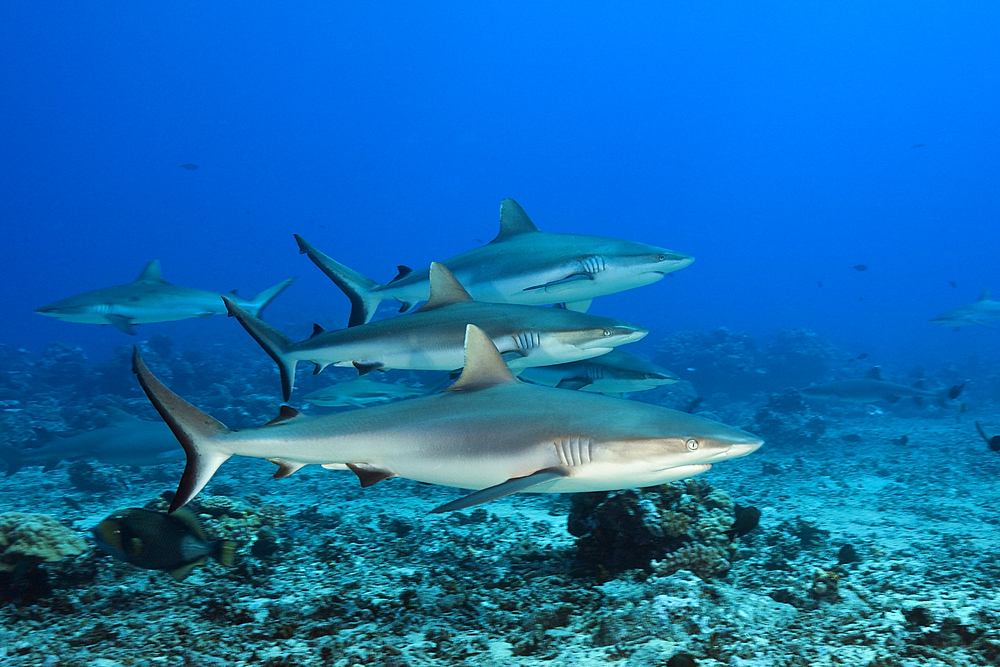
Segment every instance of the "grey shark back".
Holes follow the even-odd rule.
[[[584,360],[555,365],[527,368],[519,374],[520,378],[539,384],[561,388],[595,392],[611,395],[647,390],[663,385],[676,383],[679,379],[675,374],[660,366],[620,348],[616,348],[606,354]]]
[[[153,260],[147,264],[136,280],[127,284],[104,288],[71,296],[36,309],[36,313],[71,322],[101,324],[109,324],[127,334],[134,335],[134,325],[209,316],[226,312],[219,293],[174,285],[162,280],[159,260]],[[292,278],[264,290],[251,299],[241,299],[233,293],[229,297],[257,316],[282,291],[293,282]]]
[[[994,329],[998,328],[989,323],[1000,320],[1000,301],[992,301],[990,289],[985,289],[977,301],[953,309],[934,317],[930,321],[957,328],[973,325]]]
[[[858,403],[868,403],[882,401],[894,403],[903,398],[910,398],[919,403],[922,399],[932,399],[943,405],[948,400],[956,398],[961,393],[962,385],[939,391],[930,391],[922,388],[922,382],[912,386],[908,386],[883,380],[878,365],[871,370],[866,378],[842,380],[810,386],[799,390],[802,395],[813,398],[836,399]]]
[[[646,244],[605,237],[541,232],[514,199],[506,199],[501,203],[500,232],[490,243],[455,256],[442,262],[477,301],[538,305],[566,302],[575,310],[585,310],[592,298],[656,282],[666,274],[688,266],[694,259],[688,255]],[[413,304],[427,299],[430,291],[428,270],[413,271],[401,266],[399,275],[388,283],[379,284],[322,253],[299,235],[295,235],[301,253],[305,254],[348,295],[352,305],[349,327],[370,321],[382,299],[395,299],[401,303],[401,312],[411,309]]]

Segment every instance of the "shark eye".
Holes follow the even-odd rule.
[[[649,373],[645,373],[647,374],[644,374],[644,379],[652,379],[653,377],[653,375]]]
[[[609,329],[604,329],[603,334],[605,337],[609,337],[612,335],[612,331]]]
[[[697,440],[693,439],[688,439],[685,444],[687,449],[690,451],[694,451],[699,448],[699,444]]]
[[[665,261],[667,255],[661,254],[659,255],[658,256],[658,261]]]

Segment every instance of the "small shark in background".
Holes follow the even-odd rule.
[[[10,476],[24,466],[43,466],[43,472],[53,469],[62,461],[94,459],[106,464],[137,466],[155,465],[183,459],[183,450],[177,446],[177,442],[166,423],[141,420],[116,408],[106,406],[105,411],[109,419],[109,426],[66,437],[40,432],[44,444],[34,448],[20,448],[0,444],[0,458],[7,463],[6,476]]]
[[[196,496],[225,461],[234,455],[268,459],[280,467],[274,477],[283,478],[310,464],[354,471],[365,488],[392,476],[477,491],[436,508],[435,512],[458,510],[523,491],[554,493],[611,490],[655,485],[704,473],[715,463],[748,455],[764,444],[759,437],[713,421],[645,403],[527,384],[516,380],[491,340],[482,330],[471,324],[466,327],[464,370],[458,380],[444,391],[420,398],[323,416],[309,416],[283,405],[278,417],[262,427],[233,431],[176,395],[154,377],[135,349],[132,366],[144,391],[187,451],[187,465],[169,510],[176,511]]]
[[[994,329],[999,328],[988,323],[1000,320],[1000,301],[991,300],[991,289],[984,289],[978,301],[958,307],[932,318],[930,321],[946,326],[958,328],[971,325],[977,325]]]
[[[371,405],[390,402],[424,395],[428,390],[399,383],[376,381],[372,379],[370,375],[363,375],[311,393],[305,396],[303,400],[317,406],[328,407],[348,407],[361,408]]]
[[[573,361],[607,353],[614,347],[639,340],[649,332],[645,329],[619,320],[562,309],[475,301],[443,264],[432,263],[430,274],[431,295],[418,311],[408,315],[365,323],[347,329],[326,331],[317,325],[310,339],[295,343],[275,328],[248,313],[228,297],[222,299],[231,313],[278,365],[284,400],[288,400],[293,389],[296,364],[300,361],[313,362],[316,374],[327,366],[355,367],[362,375],[377,369],[391,369],[452,371],[462,367],[466,324],[473,323],[486,331],[514,369]]]
[[[812,398],[833,398],[856,403],[869,403],[884,400],[893,404],[902,398],[913,398],[918,404],[924,399],[932,399],[943,405],[950,399],[956,399],[965,385],[958,385],[942,391],[933,392],[922,388],[922,380],[913,387],[882,380],[880,367],[876,366],[869,373],[867,378],[843,380],[812,386],[798,390],[802,395]]]
[[[675,383],[680,379],[668,370],[629,352],[619,349],[615,349],[605,354],[584,360],[561,364],[524,369],[517,377],[541,385],[601,393],[608,395],[619,395],[630,392],[647,390],[662,385]]]
[[[442,262],[477,301],[543,306],[564,301],[571,310],[586,311],[593,298],[653,283],[693,262],[694,257],[646,244],[604,237],[541,232],[513,199],[502,201],[499,234],[488,244],[462,253]],[[305,254],[350,297],[352,305],[349,327],[369,322],[383,299],[395,299],[401,303],[400,312],[408,311],[418,302],[426,300],[430,294],[429,272],[400,266],[398,275],[386,284],[380,284],[341,264],[319,251],[299,235],[295,235],[301,253]]]
[[[135,281],[128,284],[104,288],[71,296],[36,309],[36,313],[71,322],[111,325],[127,334],[134,335],[133,325],[208,316],[227,313],[220,293],[173,285],[162,280],[159,260],[149,262]],[[261,292],[249,300],[239,298],[233,293],[227,297],[257,316],[271,300],[293,282],[291,278]]]

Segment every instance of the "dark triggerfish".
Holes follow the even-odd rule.
[[[180,510],[170,514],[137,508],[126,508],[115,512],[101,522],[92,531],[99,547],[119,559],[144,569],[165,570],[178,582],[186,578],[194,567],[203,563],[210,555],[226,567],[232,566],[236,543],[226,540],[208,540],[196,517],[188,510]]]

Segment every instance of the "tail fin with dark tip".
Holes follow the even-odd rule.
[[[348,324],[351,327],[370,322],[382,298],[376,291],[380,284],[334,260],[318,250],[304,239],[296,234],[295,238],[299,246],[300,253],[305,254],[340,288],[351,301],[352,309]],[[400,267],[401,276],[397,276],[397,279],[403,275],[402,269],[407,267]]]
[[[224,437],[231,432],[226,426],[176,395],[165,386],[148,370],[137,349],[133,348],[133,371],[137,376],[140,384],[152,404],[167,424],[184,449],[187,457],[186,465],[177,492],[173,498],[169,511],[173,512],[185,505],[201,491],[223,462],[232,456],[232,452],[224,444]]]
[[[278,366],[284,400],[288,400],[293,389],[297,360],[288,358],[288,352],[293,343],[289,338],[275,328],[255,317],[230,298],[222,296],[230,317],[235,317],[247,331],[262,347]]]
[[[294,282],[295,278],[293,277],[260,292],[244,305],[245,309],[256,317],[260,317],[263,310],[271,301],[287,287]]]

